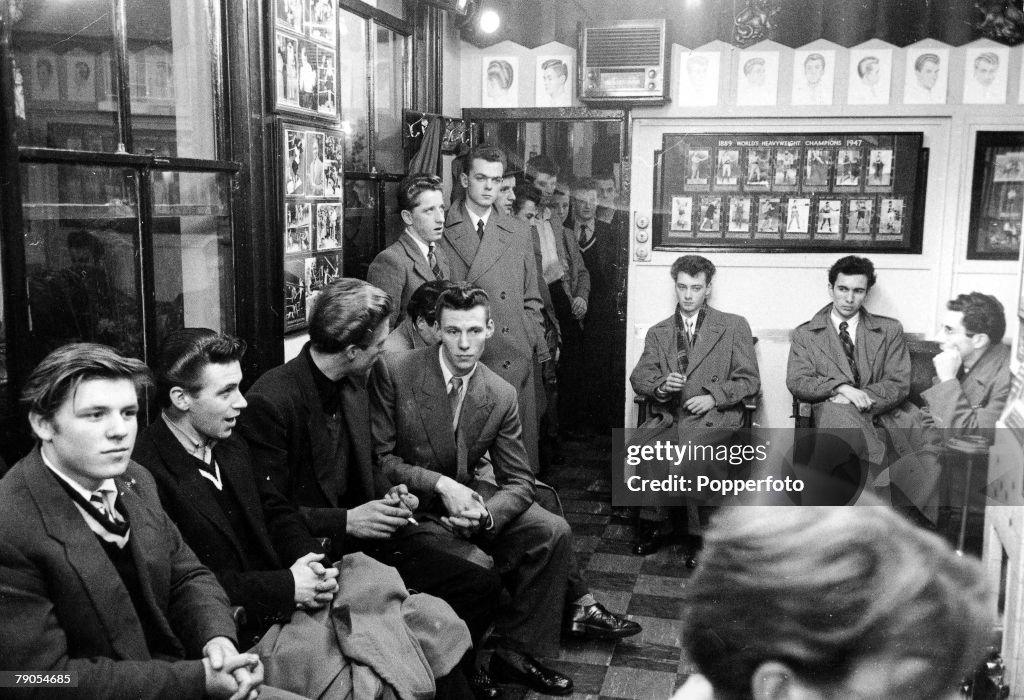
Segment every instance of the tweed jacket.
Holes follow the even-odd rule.
[[[405,353],[383,356],[372,372],[370,386],[374,462],[390,484],[405,483],[421,498],[421,507],[445,515],[443,506],[433,491],[442,474],[465,484],[469,484],[479,462],[488,453],[498,487],[494,494],[485,497],[488,510],[494,521],[494,532],[499,533],[506,524],[526,510],[533,501],[535,484],[522,440],[515,390],[482,363],[478,363],[466,389],[457,433],[453,429],[437,347],[431,347]]]
[[[436,279],[423,253],[409,233],[405,231],[397,241],[378,253],[367,270],[367,281],[391,295],[394,305],[389,319],[390,325],[393,329],[406,315],[406,307],[411,296],[422,284]],[[442,245],[435,245],[435,252],[442,275],[445,279],[451,278],[451,270],[446,253],[442,249]]]
[[[1010,391],[1011,375],[1009,369],[1010,347],[1001,343],[989,347],[962,380],[953,379],[941,383],[936,379],[934,385],[921,393],[926,405],[924,423],[937,429],[952,431],[958,434],[970,433],[987,435],[991,440],[996,422],[1003,412]]]
[[[411,322],[411,318],[407,315],[389,334],[386,339],[382,348],[382,352],[389,353],[425,347],[426,343]]]
[[[743,399],[757,395],[760,389],[759,373],[750,326],[742,316],[722,312],[705,306],[705,316],[688,360],[685,385],[682,391],[661,400],[654,392],[670,373],[679,371],[676,335],[675,314],[648,329],[643,354],[630,375],[630,381],[635,393],[654,400],[654,413],[670,413],[680,428],[740,428],[743,417]],[[711,394],[717,406],[701,417],[688,412],[682,407],[687,399],[702,394]]]
[[[312,552],[323,553],[323,549],[313,537],[296,509],[278,493],[269,480],[255,478],[248,446],[238,434],[217,442],[212,453],[225,488],[236,496],[249,532],[237,533],[210,490],[210,483],[200,475],[195,458],[186,451],[162,418],[158,417],[137,439],[133,458],[151,472],[157,484],[161,502],[201,561],[213,571],[227,592],[232,604],[244,606],[256,624],[287,620],[294,610],[294,580],[288,567],[298,558]],[[249,560],[249,546],[273,567],[257,571]],[[245,548],[239,539],[244,537],[250,539]]]
[[[99,698],[195,698],[204,696],[205,674],[201,658],[203,645],[215,636],[236,637],[227,596],[211,572],[200,563],[160,505],[156,485],[147,471],[133,462],[115,481],[130,523],[129,545],[138,570],[139,582],[166,648],[178,651],[174,658],[153,659],[142,626],[119,574],[55,475],[44,465],[38,446],[0,481],[0,620],[0,666],[3,670],[77,674],[78,688],[62,690],[62,697]],[[39,689],[38,696],[50,697],[53,689]]]

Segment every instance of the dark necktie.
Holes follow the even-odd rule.
[[[855,349],[854,344],[848,330],[848,322],[844,321],[839,324],[839,337],[853,374],[855,385],[859,388],[861,380],[855,357]]]
[[[581,247],[586,245],[586,244],[589,239],[589,227],[585,225],[582,225],[579,232],[578,242]]]
[[[441,280],[443,279],[443,274],[439,266],[435,252],[436,244],[432,243],[428,243],[428,262],[436,279]]]
[[[479,239],[482,241],[484,237],[485,228],[483,219],[479,219],[477,223],[477,227],[476,228]]]
[[[450,389],[448,393],[448,400],[452,422],[453,429],[457,429],[458,421],[458,407],[463,379],[460,377],[453,377],[450,381]]]
[[[89,504],[96,510],[93,514],[95,520],[101,524],[107,531],[119,537],[124,537],[128,531],[128,525],[116,510],[116,504],[112,509],[108,507],[108,501],[98,492],[93,492],[90,496]]]

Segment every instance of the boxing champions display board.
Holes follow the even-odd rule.
[[[667,250],[698,247],[747,249],[757,251],[834,251],[845,250],[920,253],[928,151],[922,148],[922,133],[809,133],[666,134],[655,165],[655,249]]]

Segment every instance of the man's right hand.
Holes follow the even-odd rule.
[[[295,585],[294,601],[299,606],[306,609],[318,609],[330,603],[338,589],[338,569],[333,567],[313,566],[324,559],[324,555],[311,552],[296,560],[290,569]]]
[[[677,372],[671,372],[665,379],[659,388],[665,393],[673,393],[681,391],[685,384],[685,375]]]
[[[468,487],[446,476],[442,476],[438,481],[435,487],[436,492],[441,496],[444,505],[449,515],[478,523],[487,516],[487,510],[478,494]]]
[[[848,384],[844,384],[837,387],[836,392],[838,396],[842,396],[855,406],[860,412],[870,411],[875,401],[865,392]]]
[[[387,502],[382,499],[368,502],[347,511],[347,519],[346,534],[363,539],[385,539],[389,537],[398,529],[407,523],[412,514],[410,510],[400,503],[396,505]]]
[[[208,644],[204,651],[203,663],[205,674],[205,685],[206,695],[213,698],[227,698],[231,700],[254,700],[258,695],[258,689],[262,685],[264,672],[259,656],[252,653],[237,653],[230,641],[225,638],[215,638],[225,643]]]

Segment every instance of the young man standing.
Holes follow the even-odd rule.
[[[137,432],[138,387],[148,381],[148,370],[140,361],[122,357],[106,346],[81,343],[63,346],[46,357],[30,375],[22,395],[38,445],[0,481],[0,595],[0,668],[9,671],[73,675],[81,697],[134,698],[182,697],[255,698],[264,674],[258,655],[237,653],[228,597],[210,571],[201,564],[161,507],[151,475],[129,459]]]

